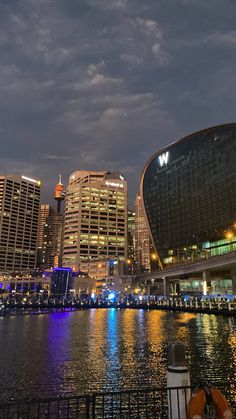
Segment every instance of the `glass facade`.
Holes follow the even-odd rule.
[[[149,161],[144,170],[141,183],[141,189],[143,201],[152,237],[161,260],[164,265],[172,263],[184,262],[217,254],[221,254],[235,249],[236,233],[236,124],[227,124],[203,130],[186,137],[155,154]],[[224,250],[219,249],[223,246]]]
[[[72,286],[73,288],[73,276],[72,269],[68,268],[55,268],[53,271],[51,279],[51,291],[52,295],[68,295],[71,291]]]

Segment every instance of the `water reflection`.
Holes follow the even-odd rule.
[[[221,383],[226,382],[229,389],[234,392],[233,383],[236,379],[236,328],[235,319],[205,315],[138,310],[94,309],[67,313],[57,313],[46,315],[4,318],[0,322],[0,392],[2,398],[21,397],[52,396],[56,394],[80,393],[84,392],[165,385],[167,360],[166,351],[167,343],[178,340],[185,343],[190,359],[191,376],[193,384],[202,379]]]
[[[58,312],[48,316],[47,323],[47,334],[43,340],[41,349],[45,355],[45,366],[47,366],[47,372],[43,374],[42,384],[41,386],[46,393],[52,393],[53,396],[57,395],[63,388],[63,384],[54,372],[59,369],[60,375],[64,375],[68,365],[68,358],[70,358],[72,337],[71,336],[71,312]],[[70,392],[70,387],[68,387],[66,391]],[[44,347],[45,341],[47,341],[46,348]],[[53,384],[53,394],[52,391],[52,382]],[[47,379],[50,375],[51,379]]]
[[[90,372],[88,380],[89,382],[93,381],[94,385],[94,391],[98,391],[99,387],[98,383],[105,383],[106,379],[107,358],[104,355],[104,345],[106,330],[105,324],[107,319],[106,310],[102,309],[98,310],[92,309],[90,312],[90,328],[89,343],[88,360],[88,364]]]
[[[165,312],[160,311],[156,311],[147,317],[147,337],[149,345],[149,349],[148,368],[150,370],[150,374],[148,376],[147,385],[154,386],[159,386],[164,384],[166,376],[166,354],[165,333],[164,328]]]

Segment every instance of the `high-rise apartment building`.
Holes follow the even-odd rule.
[[[140,272],[146,271],[150,271],[151,266],[150,265],[150,255],[151,243],[150,236],[147,224],[145,217],[144,211],[140,195],[137,193],[135,201],[135,267],[136,271]]]
[[[135,212],[131,211],[128,211],[128,256],[127,254],[129,260],[134,261],[135,256],[134,251],[135,253]]]
[[[40,197],[40,181],[23,176],[0,176],[0,271],[21,271],[35,268],[36,264],[37,239]]]
[[[117,260],[124,261],[127,256],[127,183],[123,176],[119,173],[87,171],[76,171],[70,176],[66,194],[63,263],[64,266],[71,267],[75,269],[79,269],[81,263],[86,261],[99,260]]]
[[[37,258],[37,268],[41,270],[54,268],[55,267],[61,266],[62,258],[62,248],[63,220],[63,216],[55,211],[53,207],[48,204],[44,204],[40,206],[39,227],[38,241]]]

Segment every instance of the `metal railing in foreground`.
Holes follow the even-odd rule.
[[[133,390],[117,392],[99,393],[89,395],[70,397],[65,397],[17,402],[12,402],[0,404],[0,418],[3,419],[91,419],[166,419],[182,419],[180,415],[180,407],[177,402],[184,399],[187,408],[187,396],[189,391],[189,387],[169,388],[157,388],[142,390]],[[173,396],[178,405],[176,416],[172,417],[171,413],[168,414],[168,402],[171,407]],[[232,396],[227,398],[233,406]],[[236,409],[234,406],[234,413],[236,418]]]

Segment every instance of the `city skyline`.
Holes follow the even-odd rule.
[[[48,1],[12,0],[1,5],[0,64],[0,82],[2,94],[0,101],[1,161],[2,174],[19,174],[24,173],[30,177],[42,179],[43,185],[42,202],[48,202],[59,173],[63,174],[64,185],[73,170],[117,170],[125,174],[129,185],[129,201],[133,203],[137,192],[141,173],[145,163],[156,150],[202,128],[234,121],[234,112],[236,101],[234,68],[236,39],[234,18],[236,6],[232,1],[227,0],[222,9],[222,3],[217,0],[207,2],[191,0],[149,2],[145,4],[140,0],[127,0]]]
[[[0,250],[0,418],[40,419],[107,418],[115,417],[184,419],[203,416],[236,418],[236,120],[236,53],[236,0],[73,0],[0,0]]]

